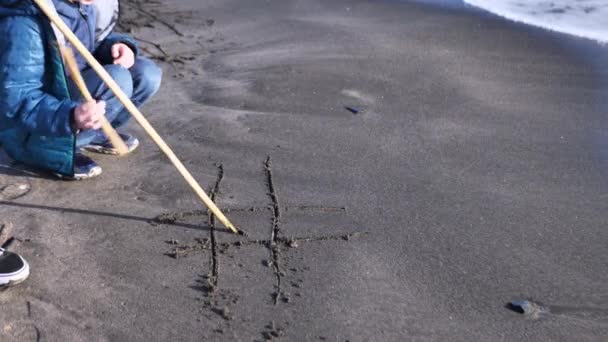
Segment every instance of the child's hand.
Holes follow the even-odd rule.
[[[90,130],[88,129],[96,130],[101,128],[101,119],[102,119],[106,109],[106,103],[103,101],[95,102],[97,101],[91,101],[80,104],[74,111],[74,124],[76,129],[85,130]]]
[[[119,43],[112,46],[111,50],[112,58],[114,59],[113,63],[121,65],[128,69],[134,65],[135,61],[135,57],[134,53],[127,45],[122,43]]]

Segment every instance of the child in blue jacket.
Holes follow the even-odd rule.
[[[77,60],[85,81],[95,100],[91,102],[82,102],[77,88],[67,76],[58,47],[59,35],[52,27],[44,15],[31,0],[0,0],[0,95],[0,143],[6,152],[14,159],[30,166],[47,170],[64,179],[85,179],[95,177],[101,173],[101,167],[83,153],[83,151],[112,154],[116,152],[100,129],[100,116],[105,115],[115,128],[123,127],[130,119],[129,114],[81,56],[77,55]],[[64,21],[121,87],[137,106],[141,106],[158,90],[161,80],[161,70],[150,60],[139,56],[136,42],[131,37],[113,32],[104,34],[103,41],[96,40],[97,11],[93,6],[94,0],[46,0],[57,12]],[[131,152],[140,144],[135,137],[125,133],[119,133]]]

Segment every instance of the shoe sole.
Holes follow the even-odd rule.
[[[102,174],[103,171],[101,167],[97,167],[93,168],[89,173],[85,175],[83,174],[78,175],[74,175],[74,177],[70,177],[55,173],[54,175],[58,178],[62,180],[71,181],[79,181],[91,179],[96,177]]]
[[[83,148],[81,149],[94,153],[110,155],[119,155],[118,150],[117,150],[113,148],[108,148],[97,145],[89,145],[81,147]],[[138,140],[129,147],[126,154],[128,154],[136,150],[139,145],[139,141]]]
[[[28,277],[22,279],[16,280],[12,280],[5,284],[0,285],[0,292],[3,292],[24,282],[29,276],[29,274],[28,273]]]

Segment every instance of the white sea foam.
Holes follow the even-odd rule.
[[[577,36],[589,38],[604,43],[608,43],[608,0],[463,0],[469,4],[484,9],[511,20]]]

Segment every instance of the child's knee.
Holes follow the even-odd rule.
[[[143,58],[138,58],[135,65],[131,70],[133,78],[136,84],[135,87],[140,88],[135,90],[135,92],[140,92],[146,96],[144,97],[149,97],[155,94],[159,90],[162,79],[162,69],[156,65],[153,61]]]
[[[106,65],[105,68],[106,70],[127,96],[131,97],[133,93],[133,79],[131,74],[128,69],[120,65]]]

